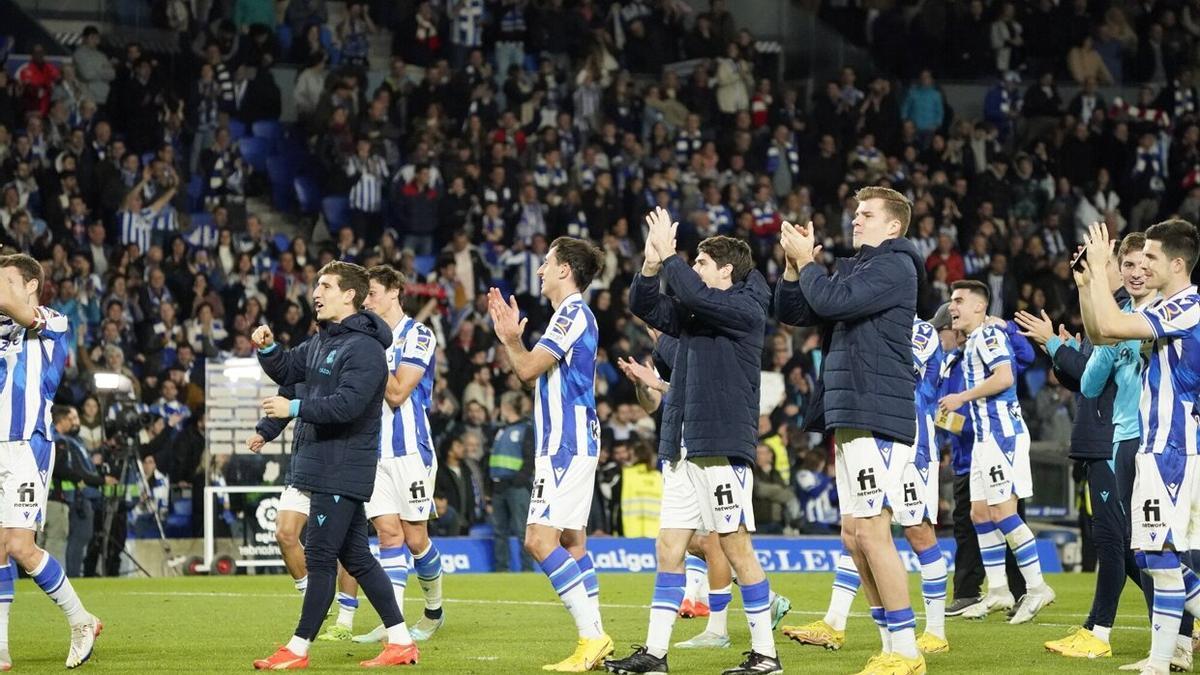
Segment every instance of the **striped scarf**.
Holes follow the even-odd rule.
[[[774,174],[780,166],[781,157],[785,152],[788,162],[788,167],[792,176],[798,176],[800,172],[800,163],[798,151],[794,143],[790,141],[782,148],[774,142],[768,149],[766,163],[766,172],[769,174]]]

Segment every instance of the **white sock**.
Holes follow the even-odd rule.
[[[915,627],[916,623],[915,616],[910,606],[900,610],[890,611],[885,611],[885,618],[890,634],[890,651],[907,659],[915,659],[920,655],[916,645]]]
[[[418,580],[424,595],[426,609],[437,610],[441,608],[443,603],[442,586],[443,570],[439,551],[435,549],[431,539],[425,550],[419,553],[414,553],[413,560],[413,566],[418,576]]]
[[[589,598],[578,564],[565,549],[558,547],[540,563],[540,567],[549,579],[564,605],[575,621],[580,637],[588,639],[596,639],[601,637],[600,616],[596,608],[596,603]]]
[[[694,555],[688,554],[685,560],[685,572],[686,580],[684,600],[694,602],[699,598],[701,589],[701,584],[706,581],[707,573],[707,566],[704,560]]]
[[[12,604],[11,600],[0,602],[0,651],[7,653],[8,649],[8,633],[9,617]]]
[[[1029,527],[1016,515],[1005,518],[999,525],[1009,547],[1013,552],[1026,583],[1028,589],[1032,590],[1041,587],[1044,582],[1034,536]]]
[[[710,603],[710,612],[707,625],[706,632],[718,635],[728,635],[728,606],[731,600],[732,585],[727,585],[722,588],[712,590],[709,595]]]
[[[975,528],[988,584],[988,594],[993,595],[1009,592],[1007,579],[1005,571],[1005,539],[1003,535],[993,522],[975,524]]]
[[[1104,642],[1105,644],[1109,644],[1110,641],[1111,627],[1102,626],[1097,624],[1093,626],[1090,632],[1098,639]]]
[[[306,592],[307,587],[308,583],[308,577],[307,575],[299,579],[294,579],[294,585],[297,591],[302,595]]]
[[[398,607],[403,609],[404,603],[404,598],[409,572],[407,564],[407,557],[402,547],[390,548],[380,547],[379,552],[379,558],[382,568],[389,578]]]
[[[768,579],[754,584],[740,586],[744,609],[750,629],[751,645],[753,651],[762,655],[770,657],[777,657],[776,649],[774,641],[771,617],[770,591]]]
[[[309,650],[310,641],[297,636],[293,635],[287,645],[287,649],[297,656],[306,656]]]
[[[1177,567],[1172,569],[1153,569],[1147,570],[1154,582],[1153,607],[1151,619],[1152,633],[1151,649],[1149,664],[1163,672],[1168,672],[1170,660],[1174,656],[1185,600],[1185,593],[1181,570]]]
[[[79,597],[58,561],[51,556],[48,552],[42,551],[42,559],[34,570],[27,570],[28,575],[33,578],[36,584],[61,608],[70,624],[77,625],[89,622],[91,618],[90,614],[86,611]]]
[[[946,607],[948,567],[939,547],[935,545],[931,550],[920,553],[921,561],[922,593],[925,606],[926,631],[940,638],[945,640],[945,605]]]
[[[852,557],[846,553],[842,553],[838,559],[829,606],[824,619],[825,623],[835,630],[844,631],[851,606],[861,583],[860,577]]]
[[[406,622],[402,621],[394,626],[387,627],[387,643],[392,644],[408,645],[413,643],[407,627]]]
[[[337,595],[338,613],[336,621],[336,625],[349,629],[353,628],[354,619],[358,604],[357,598],[348,594],[339,591]]]
[[[880,607],[871,607],[870,612],[871,618],[876,624],[880,634],[881,642],[881,653],[892,653],[891,639],[891,635],[888,629],[884,608]]]

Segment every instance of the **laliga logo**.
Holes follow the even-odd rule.
[[[634,553],[622,548],[607,552],[594,555],[596,568],[606,570],[626,570],[634,573],[649,569],[656,569],[656,562],[654,553]]]
[[[261,500],[257,507],[255,515],[259,526],[262,530],[274,533],[278,525],[276,525],[279,499],[272,497]]]
[[[442,554],[440,557],[444,573],[467,572],[471,571],[471,565],[469,556],[465,554],[454,554],[450,555]]]

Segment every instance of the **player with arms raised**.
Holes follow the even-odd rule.
[[[79,667],[91,657],[95,638],[103,628],[101,622],[86,610],[58,560],[36,545],[35,536],[43,528],[54,449],[51,439],[51,406],[64,370],[71,337],[68,318],[38,303],[43,281],[42,265],[26,254],[0,255],[0,378],[0,470],[0,522],[4,529],[4,544],[0,559],[0,670],[9,670],[12,665],[8,647],[8,624],[17,570],[7,562],[10,556],[64,612],[71,627],[71,641],[66,663],[67,668]]]
[[[597,581],[585,548],[585,529],[592,501],[599,450],[599,423],[595,408],[595,380],[598,331],[595,319],[581,295],[601,269],[603,261],[600,251],[591,243],[570,237],[556,238],[538,272],[542,293],[556,310],[546,330],[532,351],[525,348],[521,338],[528,319],[520,319],[515,297],[506,303],[499,290],[492,288],[487,302],[495,330],[516,375],[524,382],[536,381],[534,421],[537,447],[534,482],[524,546],[537,561],[575,621],[579,636],[575,653],[558,663],[544,666],[545,671],[584,672],[592,669],[614,650],[611,638],[603,630],[599,610]]]

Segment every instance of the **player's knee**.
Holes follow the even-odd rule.
[[[843,528],[840,536],[842,545],[845,550],[852,552],[858,550],[856,538],[853,528]]]
[[[558,542],[553,542],[549,541],[536,530],[532,529],[527,529],[524,540],[524,550],[539,561],[544,560],[556,546]]]
[[[984,502],[972,502],[971,507],[970,516],[973,523],[978,524],[994,522],[990,511],[990,507]]]
[[[291,528],[280,528],[276,530],[275,536],[278,544],[282,549],[290,549],[300,547],[299,531]]]
[[[402,542],[408,545],[410,551],[421,552],[427,549],[430,543],[430,539],[426,528],[415,528],[411,529],[406,529],[402,531],[401,536]]]
[[[921,524],[904,529],[905,536],[911,547],[914,551],[925,551],[932,547],[936,544],[936,537],[932,525],[927,522],[922,522]]]
[[[34,569],[40,561],[41,550],[36,544],[33,537],[10,537],[6,539],[5,544],[9,557],[16,561],[26,571]]]

